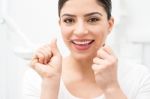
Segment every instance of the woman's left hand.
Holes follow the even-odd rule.
[[[119,86],[117,79],[117,61],[118,61],[116,56],[114,54],[110,47],[106,46],[105,46],[101,48],[97,51],[97,56],[93,59],[93,63],[92,68],[94,72],[95,76],[96,83],[97,83],[99,87],[103,89],[105,91],[110,88],[115,88],[113,87]]]

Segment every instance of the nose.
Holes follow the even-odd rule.
[[[80,21],[80,22],[77,23],[75,27],[74,34],[78,36],[83,36],[87,34],[88,34],[88,30],[85,23]]]

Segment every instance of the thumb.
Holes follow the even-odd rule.
[[[60,54],[59,50],[57,46],[57,39],[55,38],[54,40],[53,38],[50,44],[51,50],[54,56]]]

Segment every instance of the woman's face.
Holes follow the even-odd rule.
[[[104,43],[107,36],[111,30],[113,25],[113,21],[112,17],[109,21],[107,18],[107,15],[103,7],[97,4],[98,3],[94,0],[68,0],[64,5],[60,13],[60,26],[62,34],[62,36],[66,45],[67,45],[70,50],[71,54],[75,57],[79,59],[94,57],[98,49],[103,46]]]

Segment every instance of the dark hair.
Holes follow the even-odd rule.
[[[111,15],[112,5],[111,0],[95,0],[97,1],[99,5],[103,6],[107,14],[107,18],[110,19]],[[60,17],[60,12],[63,6],[68,0],[59,0],[58,3],[58,13]]]

